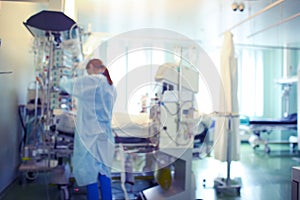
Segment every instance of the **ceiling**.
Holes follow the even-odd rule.
[[[200,43],[207,45],[218,45],[222,35],[226,31],[231,31],[234,36],[234,42],[240,45],[300,48],[300,0],[198,0],[187,0],[183,1],[169,0],[86,0],[76,0],[76,6],[78,10],[78,17],[77,22],[87,30],[89,23],[92,32],[106,32],[116,34],[132,30],[144,28],[158,28],[171,30],[184,35]],[[234,12],[231,7],[233,2],[242,2],[245,6],[243,13],[238,10]]]

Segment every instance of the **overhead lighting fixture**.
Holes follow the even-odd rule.
[[[238,4],[239,3],[233,2],[235,3],[232,3],[231,7],[233,11],[237,11],[238,10],[242,12],[244,11],[245,7],[244,3],[242,2]]]
[[[232,3],[231,7],[233,11],[236,11],[238,7],[238,5],[235,1],[234,3]]]
[[[240,3],[238,8],[239,10],[239,11],[243,12],[245,8],[245,7],[244,3]]]

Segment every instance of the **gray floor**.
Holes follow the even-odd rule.
[[[195,192],[196,199],[203,199],[207,200],[220,199],[218,200],[227,199],[258,200],[280,200],[291,199],[291,167],[300,165],[300,156],[289,154],[289,145],[271,145],[271,153],[267,155],[262,147],[254,151],[248,144],[241,144],[241,160],[237,162],[232,162],[231,168],[231,178],[240,178],[242,185],[240,192],[240,196],[224,195],[217,194],[213,186],[214,179],[218,177],[226,177],[226,163],[222,163],[216,160],[212,157],[205,157],[201,159],[195,158],[193,161],[193,168],[195,175],[196,186],[197,188]],[[60,199],[61,195],[57,185],[53,185],[49,184],[49,173],[44,173],[39,175],[35,181],[19,185],[18,180],[10,186],[0,197],[4,200],[32,200],[39,199],[53,200]],[[71,199],[76,200],[85,199],[85,188],[76,188],[71,188]],[[136,181],[136,185],[132,188],[127,185],[127,190],[132,190],[132,194],[137,193],[139,189],[149,187],[151,183],[149,181],[142,180]],[[122,199],[122,192],[118,181],[113,181],[113,190],[115,199]],[[134,199],[134,195],[130,196]]]
[[[193,164],[194,171],[196,172],[196,178],[197,186],[196,197],[200,199],[228,199],[257,200],[282,200],[291,199],[291,170],[293,166],[300,165],[299,159],[299,155],[291,154],[288,145],[270,145],[271,149],[270,154],[266,154],[263,148],[254,150],[247,144],[241,144],[241,160],[238,162],[232,162],[230,170],[232,178],[241,178],[241,186],[240,196],[235,197],[231,196],[219,195],[217,196],[214,188],[213,187],[215,177],[226,177],[226,163],[222,163],[211,157],[206,158],[202,160],[196,160]],[[204,178],[205,180],[205,188],[203,182]]]

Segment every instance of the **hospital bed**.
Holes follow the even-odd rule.
[[[150,118],[150,113],[146,113],[130,114],[117,112],[113,114],[112,127],[116,145],[117,149],[122,144],[124,151],[128,151],[136,153],[147,153],[159,150],[159,131],[163,130],[155,130],[157,125],[153,123]],[[211,149],[211,140],[209,135],[210,129],[209,131],[212,122],[211,118],[207,117],[204,115],[200,117],[194,121],[198,121],[196,130],[194,134],[193,155],[199,157],[204,154],[206,155],[210,153]]]
[[[158,135],[152,134],[155,131],[151,131],[153,125],[149,117],[149,113],[130,114],[118,112],[113,114],[112,127],[115,139],[116,146],[119,147],[121,143],[125,151],[130,149],[135,152],[140,153],[144,152],[145,153],[153,151],[158,149],[158,141],[157,139]]]
[[[260,145],[264,145],[264,146],[266,153],[270,153],[271,151],[269,144],[274,143],[286,143],[290,144],[291,150],[292,151],[294,151],[294,149],[297,143],[297,140],[293,140],[291,136],[289,140],[289,141],[272,142],[264,139],[261,136],[262,133],[270,134],[274,131],[293,131],[293,132],[297,131],[297,113],[293,113],[295,114],[290,114],[286,117],[280,118],[249,118],[245,117],[241,120],[241,124],[240,129],[247,132],[252,134],[248,140],[250,144],[253,148],[254,149],[258,148]]]
[[[137,177],[146,177],[154,179],[154,166],[147,167],[147,155],[152,154],[158,150],[158,140],[157,135],[151,135],[151,126],[152,122],[149,117],[149,113],[141,113],[131,114],[123,112],[113,112],[112,126],[115,142],[115,157],[112,169],[114,169],[112,172],[112,179],[116,180],[120,179],[123,190],[124,194],[128,192],[125,189],[125,184],[129,184],[133,186]]]

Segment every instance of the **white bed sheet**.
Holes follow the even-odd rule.
[[[112,126],[113,132],[117,135],[115,136],[124,137],[133,137],[148,138],[149,136],[149,128],[150,124],[149,113],[132,114],[116,112],[117,113],[113,113]]]

